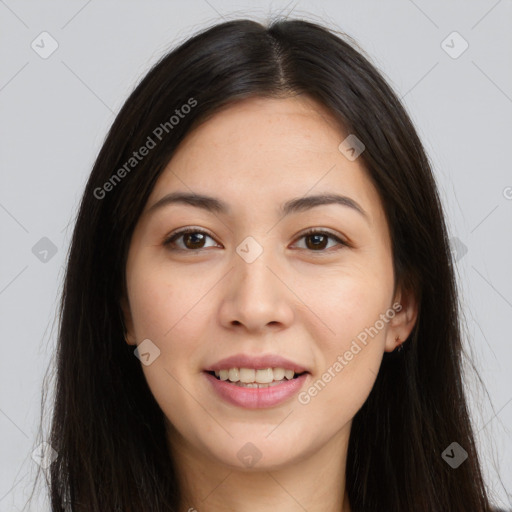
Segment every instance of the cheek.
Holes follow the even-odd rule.
[[[327,278],[315,288],[309,287],[305,302],[322,319],[329,328],[332,343],[336,345],[345,342],[371,326],[389,309],[393,287],[392,270],[383,265],[379,267],[369,265],[349,268],[346,272],[340,272]]]
[[[128,290],[134,330],[138,343],[146,339],[151,340],[159,350],[159,354],[150,365],[142,365],[142,369],[149,388],[166,417],[174,424],[181,425],[180,418],[187,418],[198,413],[194,408],[195,403],[183,389],[192,390],[193,380],[197,374],[199,365],[197,361],[204,328],[201,318],[206,319],[205,311],[201,311],[199,299],[208,290],[208,286],[187,286],[185,277],[176,275],[167,268],[165,272],[158,265],[144,266],[140,265],[130,276]]]
[[[190,321],[189,316],[194,314],[199,300],[207,291],[207,285],[203,282],[189,280],[182,274],[176,273],[171,267],[157,264],[145,265],[141,262],[134,266],[128,285],[131,311],[135,330],[138,339],[148,338],[158,340],[163,344],[167,344],[180,331],[192,328],[196,323]]]
[[[298,397],[306,415],[310,417],[322,418],[323,425],[317,425],[320,430],[332,433],[350,421],[365,402],[375,382],[383,355],[386,329],[386,323],[381,330],[375,328],[375,324],[388,308],[384,293],[374,288],[360,286],[360,280],[354,280],[349,285],[348,281],[336,288],[329,296],[329,300],[318,302],[317,309],[334,333],[322,329],[322,335],[319,330],[316,337],[316,359],[319,363],[309,384]]]
[[[330,329],[323,328],[323,323],[319,323],[318,331],[312,335],[316,342],[317,358],[320,362],[316,379],[321,379],[317,386],[311,390],[311,395],[322,394],[323,398],[319,400],[335,408],[341,405],[354,413],[363,403],[370,391],[378,372],[384,349],[386,331],[393,312],[389,310],[393,284],[392,270],[385,265],[366,266],[352,267],[350,272],[339,274],[329,282],[329,286],[318,287],[316,292],[308,295],[308,305]]]
[[[152,365],[142,367],[153,393],[159,402],[174,400],[179,394],[180,383],[190,389],[190,382],[195,378],[200,370],[201,357],[204,351],[205,333],[212,332],[210,325],[214,316],[211,310],[211,301],[205,300],[209,291],[215,283],[212,279],[203,279],[186,272],[178,271],[167,263],[161,265],[153,261],[151,265],[144,265],[141,258],[131,270],[128,287],[134,332],[138,343],[146,339],[152,340],[160,352],[158,357]]]

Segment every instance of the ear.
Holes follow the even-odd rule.
[[[126,296],[123,296],[120,301],[120,305],[122,310],[123,316],[123,321],[125,328],[125,340],[127,344],[132,345],[136,345],[135,337],[133,331],[133,322],[129,304]]]
[[[406,290],[399,286],[395,295],[392,308],[395,312],[395,316],[389,321],[389,328],[386,336],[385,351],[390,353],[394,350],[406,340],[415,326],[418,315],[418,304],[413,290]]]

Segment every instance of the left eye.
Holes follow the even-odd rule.
[[[177,245],[175,241],[183,237],[184,243],[184,247],[179,245],[177,249],[171,247],[171,250],[180,250],[188,252],[193,252],[205,248],[203,244],[207,238],[214,239],[207,233],[199,229],[191,228],[187,228],[176,233],[167,238],[162,245],[166,246]],[[328,238],[335,241],[342,246],[347,246],[348,244],[336,236],[328,232],[317,230],[311,230],[299,236],[299,239],[304,239],[312,241],[308,244],[306,241],[306,249],[310,249],[314,252],[323,252],[326,248]]]
[[[319,252],[318,249],[322,250],[326,249],[326,243],[328,239],[334,240],[341,246],[345,246],[349,245],[338,237],[328,232],[316,230],[310,230],[305,233],[303,233],[299,239],[308,239],[313,242],[309,245],[306,243],[308,249],[314,248],[314,251]]]

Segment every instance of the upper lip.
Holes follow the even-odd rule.
[[[206,368],[205,371],[216,371],[233,368],[265,369],[268,368],[282,368],[292,370],[296,373],[301,373],[309,371],[306,368],[299,364],[276,354],[262,355],[257,355],[253,356],[246,354],[238,354],[220,360]]]

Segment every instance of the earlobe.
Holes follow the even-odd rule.
[[[388,331],[386,340],[385,351],[391,352],[404,344],[415,326],[418,314],[418,303],[412,290],[406,293],[399,289],[394,301],[393,308],[397,314],[390,320],[390,326]]]

